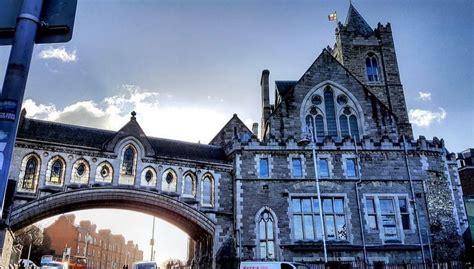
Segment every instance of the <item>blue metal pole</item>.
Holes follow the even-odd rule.
[[[0,98],[0,214],[3,215],[3,211],[9,170],[12,158],[23,99],[33,50],[40,17],[43,0],[24,0],[20,14],[18,17],[15,34]]]

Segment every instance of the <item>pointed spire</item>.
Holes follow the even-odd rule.
[[[355,8],[352,4],[352,2],[351,2],[349,7],[348,14],[346,18],[345,25],[347,28],[347,30],[363,36],[367,36],[372,34],[373,32],[372,28],[371,28],[365,20]]]

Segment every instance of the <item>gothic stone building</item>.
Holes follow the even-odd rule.
[[[208,238],[193,248],[197,255],[190,264],[204,268],[230,268],[225,264],[237,258],[243,260],[281,260],[314,263],[323,260],[323,235],[327,244],[328,261],[357,261],[395,263],[428,260],[442,261],[461,258],[463,249],[462,234],[468,226],[462,196],[455,156],[448,153],[441,139],[413,138],[400,77],[390,23],[371,28],[351,4],[345,23],[337,23],[335,47],[324,49],[299,80],[275,81],[275,99],[272,105],[269,96],[269,70],[263,70],[261,79],[262,117],[259,136],[256,128],[249,130],[235,114],[208,145],[189,143],[146,136],[134,117],[119,131],[107,131],[25,118],[21,120],[10,178],[17,182],[10,217],[11,227],[18,227],[28,212],[30,221],[49,214],[21,208],[69,193],[86,193],[90,198],[81,205],[71,206],[80,196],[50,205],[58,212],[87,207],[114,207],[132,190],[140,190],[143,196],[125,200],[122,207],[155,213],[187,231],[192,238],[199,238],[199,227],[207,227]],[[150,207],[142,207],[148,197],[161,201]],[[111,196],[108,202],[100,204],[89,203]],[[302,138],[308,138],[316,144],[302,144]],[[318,200],[316,174],[319,180],[320,195]],[[312,154],[312,145],[316,148],[316,156]],[[177,216],[184,210],[190,214]]]

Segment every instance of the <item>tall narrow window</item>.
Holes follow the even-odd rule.
[[[326,159],[320,159],[318,163],[319,165],[319,176],[322,177],[329,177],[329,173],[328,160]]]
[[[339,117],[339,121],[341,133],[341,137],[343,137],[350,136],[348,120],[346,115],[340,115]]]
[[[213,180],[210,175],[206,175],[203,177],[202,184],[202,204],[205,206],[213,206],[213,201],[214,197],[213,190]]]
[[[401,216],[402,224],[404,230],[410,230],[410,218],[408,210],[407,199],[405,198],[400,198],[398,199],[399,203],[399,207]]]
[[[275,259],[275,250],[274,227],[274,220],[271,214],[268,210],[262,212],[258,221],[259,236],[259,240],[260,258],[266,260],[271,260]]]
[[[368,218],[367,222],[370,230],[378,230],[377,217],[375,206],[375,202],[373,198],[367,198],[366,203],[367,212]]]
[[[50,173],[48,181],[49,183],[57,185],[61,185],[63,183],[64,169],[64,164],[61,159],[57,158],[52,163],[50,169]]]
[[[259,161],[259,176],[262,177],[269,177],[269,169],[268,158],[261,158]]]
[[[383,230],[383,234],[385,238],[386,239],[391,240],[389,239],[395,240],[399,239],[397,226],[395,209],[394,204],[394,200],[390,198],[391,199],[387,199],[385,198],[383,199],[379,199],[381,214],[381,218]]]
[[[369,81],[379,81],[379,76],[378,65],[377,60],[373,53],[370,53],[366,59],[366,63],[367,75]]]
[[[26,164],[25,171],[23,179],[21,186],[21,189],[29,191],[34,191],[36,186],[37,178],[38,161],[37,160],[34,156],[30,156]]]
[[[349,117],[350,129],[351,136],[355,138],[355,139],[359,139],[359,132],[357,118],[355,115],[352,115]]]
[[[316,134],[319,141],[321,141],[324,139],[325,135],[324,127],[323,116],[321,115],[317,115],[315,118]]]
[[[302,177],[302,162],[301,158],[293,158],[292,161],[292,173],[293,177]]]
[[[357,169],[355,159],[351,158],[350,159],[346,159],[346,176],[349,177],[357,177]]]
[[[190,172],[185,175],[183,184],[183,196],[194,197],[195,195],[195,179],[193,175]]]
[[[326,120],[328,133],[328,136],[336,137],[338,135],[337,131],[336,116],[335,108],[334,95],[332,91],[328,86],[324,91],[324,100],[326,116]]]
[[[121,171],[123,175],[133,176],[134,174],[134,165],[136,152],[133,148],[132,146],[128,146],[124,152],[123,157],[122,163],[122,167]]]

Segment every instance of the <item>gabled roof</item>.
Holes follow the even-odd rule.
[[[123,139],[130,136],[134,137],[139,140],[144,147],[146,156],[153,156],[155,153],[146,135],[136,120],[135,115],[137,114],[133,111],[129,122],[125,125],[111,138],[103,144],[103,148],[108,151],[113,151],[117,143]]]
[[[233,114],[232,118],[227,122],[215,136],[209,143],[209,145],[215,145],[220,144],[221,137],[225,134],[226,130],[229,131],[233,132],[232,127],[232,125],[237,126],[242,130],[244,130],[251,134],[253,133],[243,122],[238,116],[237,114]]]
[[[319,61],[320,61],[325,57],[332,58],[333,62],[345,70],[353,79],[357,81],[359,85],[363,88],[365,92],[371,95],[381,107],[383,107],[397,120],[398,118],[394,112],[386,105],[374,94],[347,68],[338,61],[327,49],[323,49],[322,53],[317,57],[315,61],[311,64],[307,70],[289,91],[283,96],[282,95],[282,100],[286,99],[292,95],[297,84],[304,80],[305,76],[310,73],[311,68]],[[280,104],[276,104],[276,106],[272,113],[270,114],[269,119],[275,113],[282,102]]]
[[[275,86],[278,93],[282,97],[286,95],[286,93],[290,91],[298,82],[299,81],[295,81],[291,80],[293,81],[275,81]]]
[[[347,30],[363,36],[368,36],[372,34],[373,32],[372,28],[369,25],[351,3],[349,7],[348,14],[346,18],[345,25],[347,28]]]
[[[108,152],[108,150],[104,149],[104,145],[119,137],[127,137],[120,134],[120,132],[79,126],[33,119],[23,118],[22,123],[19,127],[17,138],[18,141],[25,141],[37,143],[55,144],[104,152]],[[175,158],[188,160],[207,161],[222,163],[226,163],[226,156],[224,151],[221,147],[217,146],[179,141],[175,140],[151,137],[146,137],[140,140],[141,144],[144,139],[148,142],[156,157]],[[121,129],[124,133],[129,134],[134,132],[143,133],[143,130],[136,130],[138,123],[128,123]]]

